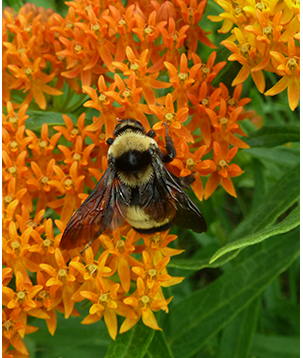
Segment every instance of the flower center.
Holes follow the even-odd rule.
[[[18,148],[18,143],[16,141],[12,141],[10,144],[11,149],[14,150]]]
[[[77,52],[81,51],[82,50],[82,46],[78,44],[74,46],[74,51]]]
[[[38,295],[38,299],[39,301],[43,301],[47,300],[51,298],[49,292],[45,290],[43,290],[39,292]]]
[[[76,128],[74,128],[71,132],[72,137],[74,137],[78,135],[79,134],[79,130]]]
[[[44,249],[48,249],[51,245],[51,240],[49,239],[45,239],[42,244],[42,245]]]
[[[249,55],[250,45],[246,45],[246,44],[241,47],[241,52],[242,56],[246,58],[247,59],[249,59]]]
[[[9,204],[13,199],[12,196],[8,195],[4,197],[4,202],[5,204]]]
[[[25,74],[28,76],[32,74],[32,69],[30,68],[28,68],[25,70]]]
[[[150,300],[149,296],[145,295],[143,295],[140,300],[139,303],[139,304],[141,307],[145,307],[149,305],[151,300]]]
[[[21,247],[18,241],[14,241],[11,243],[11,248],[16,252],[14,253],[19,254]]]
[[[169,112],[169,114],[168,112],[165,116],[166,122],[168,122],[170,124],[173,122],[174,118],[174,114]]]
[[[267,38],[271,41],[273,40],[273,32],[271,28],[272,27],[267,26],[269,27],[264,28],[264,33]]]
[[[17,173],[17,169],[15,167],[11,167],[8,169],[11,174],[13,175]]]
[[[131,65],[131,70],[135,72],[139,70],[139,65],[136,63],[135,63]]]
[[[41,183],[43,184],[47,184],[48,180],[49,180],[49,178],[45,176],[44,175],[41,179]]]
[[[179,72],[178,77],[180,84],[181,84],[183,85],[186,80],[188,76],[187,73],[180,73]]]
[[[124,19],[120,19],[118,22],[118,26],[122,26],[126,25],[126,21]]]
[[[123,254],[123,253],[125,249],[125,242],[123,240],[119,240],[116,245],[117,248],[120,253]]]
[[[227,102],[227,104],[231,106],[235,106],[236,104],[236,100],[234,98],[230,98]]]
[[[224,117],[222,118],[220,118],[220,123],[222,127],[222,130],[225,131],[228,125],[228,119]]]
[[[124,97],[125,98],[129,98],[131,96],[131,92],[129,90],[125,90],[122,94]]]
[[[293,75],[294,75],[296,70],[298,66],[297,62],[294,58],[290,58],[287,63],[287,65],[290,70],[292,74]]]
[[[149,269],[148,271],[148,275],[152,278],[156,277],[157,275],[157,270],[155,269]]]
[[[205,105],[203,106],[207,106],[209,104],[209,100],[206,98],[205,98],[201,100],[200,104]]]
[[[76,161],[80,161],[81,157],[81,155],[77,153],[75,153],[73,157],[73,160]]]
[[[65,282],[67,277],[67,271],[64,269],[60,269],[58,272],[58,279],[62,281],[63,282]]]
[[[42,149],[46,148],[47,144],[47,142],[45,141],[41,141],[39,144],[40,148]]]
[[[73,183],[74,182],[70,179],[66,179],[64,183],[65,187],[68,188],[72,187]]]
[[[19,304],[23,304],[26,299],[26,293],[23,291],[21,291],[17,293],[17,300]]]
[[[98,266],[94,264],[89,264],[87,267],[87,269],[90,275],[97,273]]]
[[[104,94],[101,94],[98,98],[101,103],[105,102],[107,98]]]
[[[188,158],[186,161],[187,165],[187,167],[190,171],[194,171],[195,165],[195,163],[193,159],[192,158]]]
[[[155,249],[156,248],[160,248],[162,241],[162,237],[160,235],[156,234],[149,238],[151,245],[151,247]]]
[[[217,165],[217,171],[220,172],[223,168],[228,166],[225,160],[221,159]]]
[[[150,34],[154,31],[149,27],[146,27],[148,28],[145,28],[144,33],[146,34]]]

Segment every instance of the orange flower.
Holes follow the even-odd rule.
[[[52,293],[56,293],[56,298],[53,305],[57,306],[61,302],[63,303],[64,311],[65,318],[67,318],[73,313],[75,301],[72,300],[72,296],[75,291],[79,288],[79,284],[76,280],[76,270],[72,267],[69,268],[66,264],[66,260],[63,256],[59,248],[56,248],[54,254],[57,268],[54,267],[48,264],[40,263],[40,268],[47,273],[50,277],[46,283],[46,286],[52,287]]]
[[[74,162],[71,166],[69,170],[69,175],[66,175],[58,166],[54,166],[53,168],[56,174],[56,178],[47,182],[52,187],[56,188],[59,192],[58,196],[62,196],[65,192],[65,197],[48,203],[48,206],[57,211],[61,213],[61,222],[67,223],[70,219],[73,211],[80,207],[81,201],[75,194],[83,192],[83,181],[85,177],[84,175],[78,176],[78,163]]]
[[[268,58],[262,54],[258,52],[257,47],[253,38],[251,38],[249,42],[238,28],[234,28],[234,33],[238,41],[239,45],[236,45],[234,42],[226,40],[221,42],[223,45],[233,52],[233,54],[229,56],[228,60],[233,61],[237,61],[243,66],[232,83],[232,86],[235,86],[244,82],[248,77],[250,73],[259,91],[263,93],[265,89],[265,81],[264,76],[262,70],[268,63]]]
[[[159,132],[165,138],[165,128],[162,123],[167,123],[168,125],[169,131],[173,139],[175,139],[180,136],[184,137],[187,142],[192,142],[194,141],[192,136],[186,128],[182,123],[186,121],[188,116],[188,108],[181,108],[175,113],[172,95],[169,93],[166,97],[165,106],[158,107],[154,105],[149,105],[150,110],[161,120],[155,124],[153,128],[156,132]]]
[[[55,73],[47,75],[42,71],[40,67],[41,57],[36,58],[34,62],[31,62],[24,52],[20,56],[22,64],[21,66],[10,64],[6,67],[9,69],[16,80],[10,85],[10,89],[24,90],[24,92],[29,92],[22,104],[29,104],[33,97],[41,109],[46,109],[47,103],[43,92],[55,96],[62,95],[62,92],[46,84],[54,79]]]
[[[123,75],[130,77],[131,73],[135,73],[138,86],[142,88],[142,92],[145,99],[148,104],[155,104],[155,96],[154,92],[152,88],[167,88],[172,85],[157,80],[158,74],[157,69],[152,71],[147,68],[149,60],[149,50],[147,49],[142,52],[139,58],[134,53],[128,45],[126,48],[126,54],[130,65],[129,67],[125,64],[118,62],[113,62],[114,66],[123,72]],[[148,75],[147,74],[152,72],[152,74]]]
[[[179,283],[185,278],[181,277],[171,277],[167,272],[166,267],[170,260],[170,257],[166,257],[160,261],[157,265],[153,265],[151,259],[150,255],[144,250],[142,254],[144,267],[139,266],[135,266],[131,269],[135,274],[142,278],[149,290],[159,281],[163,287],[168,287],[175,284]]]
[[[211,121],[212,125],[215,130],[213,137],[216,139],[220,140],[220,142],[225,141],[235,146],[242,148],[248,148],[249,146],[243,141],[234,135],[234,133],[246,136],[246,135],[240,127],[237,121],[239,116],[243,109],[241,106],[231,110],[230,112],[227,111],[227,107],[226,102],[222,97],[221,99],[218,114],[213,110],[209,108],[204,109]]]
[[[270,54],[274,59],[277,63],[277,69],[279,74],[283,75],[283,76],[278,83],[265,93],[266,96],[270,96],[275,95],[283,91],[287,88],[288,92],[288,99],[290,108],[294,111],[298,105],[299,100],[300,88],[300,59],[298,55],[299,49],[296,48],[294,39],[290,36],[288,43],[288,57],[284,57],[281,53],[275,51],[271,51]]]
[[[199,23],[202,19],[207,2],[207,0],[200,1],[196,0],[185,1],[179,0],[178,3],[181,9],[181,13],[183,20],[186,24],[191,25],[187,33],[186,45],[188,49],[188,58],[191,59],[192,57],[192,53],[195,53],[198,45],[198,41],[199,39],[202,43],[211,48],[217,48],[206,36],[208,33],[203,30],[199,25]]]
[[[230,162],[236,154],[239,148],[234,147],[228,151],[223,151],[218,143],[214,142],[213,146],[214,150],[214,156],[213,160],[207,160],[203,161],[203,165],[199,169],[199,164],[197,167],[197,171],[202,175],[211,174],[207,181],[205,188],[205,199],[209,198],[214,191],[216,189],[220,182],[225,190],[232,196],[237,197],[233,184],[230,178],[238,176],[242,174],[243,172],[238,165],[234,164],[229,165]],[[208,166],[208,168],[205,167]]]
[[[109,239],[109,237],[102,235],[100,236],[100,240],[103,246],[108,250],[111,255],[109,258],[109,263],[108,265],[112,271],[111,274],[112,276],[117,270],[120,279],[121,285],[125,292],[129,292],[130,287],[131,277],[130,266],[134,266],[132,265],[141,263],[131,256],[131,254],[135,249],[133,242],[134,235],[128,234],[125,241],[121,238],[119,230],[113,231],[113,239]]]
[[[161,26],[160,31],[162,35],[163,43],[166,50],[165,54],[161,58],[161,63],[164,63],[164,61],[171,63],[175,67],[177,68],[180,60],[180,54],[178,49],[182,47],[187,36],[187,32],[190,26],[186,25],[182,26],[177,32],[176,27],[176,22],[172,17],[168,17],[168,29]],[[162,5],[167,4],[172,4],[167,1]]]
[[[125,83],[118,74],[115,74],[114,77],[115,82],[119,90],[119,93],[112,91],[108,91],[103,94],[114,100],[118,103],[124,107],[118,109],[119,113],[122,109],[121,115],[125,118],[133,118],[139,120],[147,131],[150,129],[150,125],[144,113],[149,113],[148,105],[141,103],[142,95],[142,88],[136,86],[136,76],[134,72],[132,72],[129,77],[128,82],[128,86],[126,87]]]
[[[11,133],[15,132],[22,126],[23,126],[26,120],[29,116],[27,115],[26,114],[28,108],[28,104],[25,104],[21,106],[17,114],[14,109],[14,105],[9,101],[6,103],[7,115],[2,114],[2,122],[4,127]]]
[[[90,309],[90,313],[82,322],[82,324],[91,324],[99,320],[104,316],[104,320],[107,326],[109,334],[114,341],[118,332],[117,314],[126,317],[130,319],[136,319],[136,315],[134,311],[124,303],[119,300],[118,291],[121,286],[117,283],[113,283],[109,289],[100,278],[101,277],[97,277],[96,281],[98,289],[98,293],[94,293],[87,291],[81,291],[80,293],[83,297],[88,299],[94,303]]]
[[[83,107],[94,108],[101,112],[100,117],[92,124],[84,128],[89,132],[94,132],[102,128],[105,123],[106,138],[112,135],[114,128],[116,124],[116,117],[117,119],[116,111],[112,104],[114,100],[106,96],[104,92],[110,91],[114,91],[116,87],[116,82],[112,83],[107,89],[107,85],[103,76],[101,75],[98,80],[98,90],[100,94],[99,97],[96,90],[90,87],[84,86],[82,87],[83,91],[89,95],[91,99],[83,104]]]
[[[2,337],[3,353],[7,352],[13,352],[8,350],[11,345],[20,353],[24,356],[28,356],[29,354],[25,345],[21,338],[21,331],[26,331],[26,333],[31,333],[35,332],[38,328],[28,325],[24,327],[22,322],[18,319],[19,311],[15,310],[4,309],[3,312],[2,325],[3,339]],[[13,355],[8,355],[11,357]]]
[[[161,283],[159,282],[154,284],[151,289],[147,287],[140,276],[137,280],[137,290],[130,296],[124,299],[124,303],[134,308],[139,317],[135,318],[127,317],[123,323],[120,329],[120,333],[123,333],[129,330],[133,325],[137,323],[141,316],[144,324],[149,327],[156,330],[162,330],[158,325],[155,317],[153,311],[158,311],[162,309],[168,305],[172,298],[165,300],[158,300],[154,298],[160,289]]]
[[[170,63],[164,61],[164,64],[168,71],[170,78],[170,82],[175,90],[171,93],[173,101],[177,100],[177,108],[180,109],[188,106],[187,94],[194,90],[192,87],[195,82],[195,79],[199,70],[200,70],[202,64],[198,63],[189,69],[188,66],[187,56],[183,53],[181,56],[180,65],[180,71],[178,72],[177,68]],[[165,100],[165,96],[157,99],[157,103],[163,104]]]

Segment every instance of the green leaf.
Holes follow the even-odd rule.
[[[171,261],[168,265],[169,268],[176,268],[184,270],[191,270],[196,271],[200,270],[204,268],[216,268],[221,266],[227,262],[231,260],[238,255],[238,252],[233,252],[229,255],[227,255],[223,258],[215,262],[210,264],[209,259],[175,259]]]
[[[149,346],[147,353],[144,358],[173,358],[173,355],[169,346],[166,340],[166,338],[163,331],[156,331],[152,342]]]
[[[285,233],[295,228],[300,225],[300,211],[298,206],[281,222],[269,228],[266,228],[255,233],[250,235],[245,236],[245,237],[227,244],[223,247],[218,250],[212,257],[208,263],[212,263],[222,256],[229,252],[240,249],[242,249],[248,246],[257,244],[270,237],[274,235],[277,235]]]
[[[217,333],[254,300],[278,275],[286,270],[298,255],[300,243],[298,229],[294,232],[276,237],[266,241],[261,245],[259,245],[256,252],[236,266],[229,270],[214,282],[205,288],[196,292],[175,306],[171,307],[169,318],[169,323],[170,333],[168,338],[171,343],[171,348],[175,357],[190,357],[201,349],[209,339]]]
[[[61,125],[65,126],[65,123],[62,117],[63,113],[47,111],[26,111],[29,116],[25,123],[26,128],[33,131],[41,131],[42,126],[45,122],[46,123],[50,126]],[[74,124],[78,123],[76,122],[78,117],[72,114],[68,114],[69,118],[70,117]]]
[[[104,357],[106,353],[109,343],[111,340],[104,322],[101,320],[93,325],[82,325],[83,316],[81,317],[69,317],[69,319],[65,319],[63,314],[57,312],[58,321],[57,328],[54,336],[51,336],[47,329],[45,320],[28,318],[29,320],[29,324],[40,328],[39,330],[29,335],[26,335],[24,341],[29,350],[29,356],[32,358],[67,357],[80,358],[85,357],[87,358]],[[84,311],[88,313],[88,310]]]
[[[132,328],[132,329],[125,333],[118,335],[116,341],[112,341],[110,344],[105,358],[130,358],[128,357],[137,358],[142,358],[146,353],[149,346],[153,339],[155,332],[156,331],[144,325],[141,320]]]
[[[258,357],[263,358],[300,358],[300,341],[299,337],[275,336],[268,336],[257,334],[254,339],[251,354]]]
[[[275,222],[280,215],[282,214],[298,200],[300,193],[300,173],[299,166],[295,166],[292,170],[288,171],[270,190],[264,197],[264,198],[260,205],[250,212],[246,218],[239,224],[229,237],[229,241],[233,241],[247,235],[247,233],[252,234],[267,227]]]
[[[224,358],[228,357],[239,358],[247,358],[251,348],[252,342],[255,332],[257,321],[258,316],[259,318],[260,306],[260,297],[259,297],[254,301],[247,307],[228,324],[225,328],[222,336],[218,358]]]
[[[300,142],[300,125],[293,125],[289,124],[287,125],[272,125],[263,127],[259,130],[249,135],[249,137],[244,141],[252,147],[266,147],[268,148],[277,146],[282,145],[286,143],[293,142]]]

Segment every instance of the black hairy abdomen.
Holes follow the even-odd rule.
[[[142,170],[145,167],[150,163],[151,159],[148,151],[144,151],[144,152],[136,150],[131,150],[124,153],[116,159],[115,165],[118,171],[122,171],[126,173],[134,172]]]

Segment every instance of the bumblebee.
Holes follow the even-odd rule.
[[[156,134],[152,129],[147,133],[139,121],[132,119],[125,119],[120,121],[113,131],[113,138],[106,139],[109,146],[107,159],[108,166],[103,176],[92,192],[72,217],[68,223],[62,237],[60,245],[61,249],[69,249],[91,243],[107,229],[115,230],[126,220],[137,232],[150,234],[166,230],[175,224],[186,229],[191,229],[198,233],[205,232],[207,228],[205,221],[199,209],[183,190],[181,180],[168,171],[164,164],[172,161],[177,155],[171,138],[166,127],[166,152],[162,153],[154,138]]]

